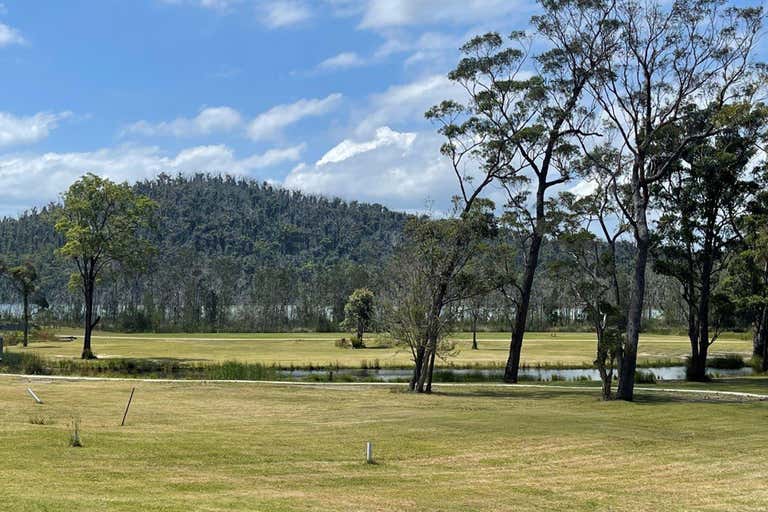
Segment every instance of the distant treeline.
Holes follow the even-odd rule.
[[[150,236],[156,251],[142,274],[128,273],[115,269],[99,289],[98,308],[103,328],[139,331],[235,331],[338,330],[344,318],[344,305],[350,293],[358,287],[380,289],[386,262],[399,242],[409,215],[374,205],[308,195],[243,178],[199,174],[191,176],[162,176],[135,184],[134,190],[158,202],[158,213]],[[40,292],[50,304],[47,321],[79,326],[82,315],[82,298],[67,287],[72,267],[54,252],[63,242],[53,229],[52,211],[60,206],[51,204],[39,210],[34,209],[17,217],[0,219],[0,257],[10,262],[32,261],[40,273]],[[538,276],[529,321],[530,329],[582,326],[579,303],[543,271]],[[653,319],[664,309],[667,321],[677,324],[673,294],[664,280],[652,274],[646,318]],[[481,328],[509,330],[509,309],[491,299],[481,305],[480,322]],[[18,304],[18,295],[7,282],[0,280],[0,304]],[[557,243],[545,245],[543,260],[549,260],[558,253]],[[633,247],[623,245],[620,256],[628,261]],[[458,326],[469,328],[469,317],[460,319]],[[15,309],[9,306],[0,311],[13,316]]]

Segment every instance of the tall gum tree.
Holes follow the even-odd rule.
[[[507,193],[507,209],[525,229],[524,270],[512,287],[516,290],[515,313],[504,380],[517,383],[523,341],[540,250],[548,228],[547,196],[551,189],[568,181],[573,160],[579,155],[579,140],[595,134],[588,131],[594,108],[582,102],[588,80],[612,51],[613,42],[608,36],[617,26],[611,18],[614,3],[599,1],[544,0],[540,3],[545,13],[532,19],[534,31],[531,37],[521,32],[513,32],[507,40],[493,32],[474,38],[461,49],[465,56],[448,76],[464,89],[469,99],[463,110],[456,109],[453,113],[462,114],[469,120],[444,132],[492,162],[491,155],[500,151],[509,161],[495,177]],[[535,46],[546,48],[535,56],[531,52]]]
[[[607,64],[596,63],[601,71],[590,76],[588,91],[600,106],[608,142],[617,155],[612,165],[604,166],[603,171],[614,176],[622,193],[616,195],[636,245],[636,250],[627,311],[627,331],[619,373],[618,398],[632,401],[638,348],[646,286],[646,271],[651,240],[649,209],[653,185],[666,178],[685,150],[692,144],[715,133],[718,126],[709,124],[696,133],[688,133],[678,138],[674,128],[686,114],[691,105],[709,105],[714,111],[751,93],[750,83],[753,69],[752,55],[762,23],[762,9],[753,7],[741,8],[729,6],[724,0],[678,0],[670,4],[655,2],[621,2],[616,5],[612,15],[618,22],[618,29],[605,35],[615,47]]]
[[[656,200],[653,205],[660,213],[656,225],[652,250],[655,271],[678,280],[686,310],[691,353],[687,376],[691,380],[706,381],[706,365],[709,348],[718,338],[722,325],[723,314],[729,312],[731,305],[717,290],[721,275],[739,246],[738,222],[747,212],[747,206],[759,186],[752,177],[749,164],[758,150],[757,142],[765,137],[766,111],[764,107],[751,108],[749,102],[739,105],[730,105],[721,111],[719,124],[727,123],[713,136],[690,145],[682,154],[678,165],[674,166],[669,176],[655,187]],[[679,129],[694,133],[702,129],[702,123],[707,123],[708,109],[693,109]]]
[[[149,198],[135,194],[127,183],[119,184],[92,174],[87,174],[71,185],[63,197],[63,205],[56,213],[55,229],[64,236],[65,243],[58,251],[60,255],[72,261],[76,268],[70,280],[71,288],[81,291],[84,301],[84,341],[82,353],[83,360],[95,358],[91,344],[92,332],[100,320],[94,309],[94,302],[97,283],[111,267],[118,265],[124,268],[140,269],[144,267],[152,250],[150,244],[142,235],[143,230],[149,227],[155,205]]]

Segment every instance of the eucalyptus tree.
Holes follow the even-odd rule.
[[[702,381],[706,379],[706,364],[709,348],[718,338],[722,325],[722,314],[731,309],[723,294],[715,295],[720,277],[739,244],[737,220],[747,213],[747,206],[756,186],[749,165],[758,148],[756,143],[764,137],[768,110],[762,107],[752,109],[747,105],[730,108],[719,114],[728,116],[720,122],[725,124],[711,137],[693,143],[683,150],[678,164],[672,166],[670,174],[655,189],[656,201],[652,204],[660,213],[654,236],[654,267],[659,273],[673,277],[679,283],[683,301],[686,307],[691,354],[688,375],[689,380]],[[711,122],[709,109],[693,109],[678,129],[688,133],[699,133]]]
[[[603,172],[614,177],[623,193],[615,194],[636,244],[633,274],[627,310],[627,332],[619,378],[618,397],[632,401],[638,347],[646,285],[646,270],[651,242],[649,211],[654,185],[667,178],[687,148],[719,130],[718,115],[728,104],[746,101],[754,90],[751,86],[753,53],[762,22],[762,9],[753,7],[734,7],[721,0],[677,0],[669,4],[652,1],[646,2],[622,1],[616,5],[612,15],[618,23],[617,30],[604,34],[613,50],[607,63],[596,62],[601,71],[590,76],[589,89],[592,97],[599,103],[608,145],[617,155],[611,163],[603,166]],[[688,114],[692,105],[707,105],[713,112],[711,123],[705,123],[699,131],[683,133],[675,128]]]
[[[5,274],[10,280],[13,286],[20,295],[22,299],[23,339],[23,346],[27,347],[29,342],[30,312],[30,300],[37,289],[37,285],[39,278],[38,273],[34,265],[28,261],[20,265],[13,267],[8,267],[0,260],[0,275]]]
[[[517,382],[523,339],[541,246],[548,228],[547,196],[550,189],[569,181],[571,162],[578,154],[578,140],[592,135],[587,130],[594,109],[582,102],[584,90],[591,76],[612,51],[607,33],[616,27],[611,18],[612,6],[611,1],[541,0],[544,13],[533,18],[534,33],[513,32],[506,40],[495,32],[476,37],[461,48],[464,56],[448,77],[461,86],[469,100],[465,107],[445,101],[439,112],[444,119],[449,112],[454,117],[444,132],[450,141],[449,148],[468,148],[467,153],[481,156],[486,165],[497,165],[499,154],[507,158],[502,169],[494,175],[507,193],[507,209],[524,224],[528,233],[524,255],[524,272],[514,287],[518,294],[505,377],[508,382]],[[447,152],[456,160],[461,160],[463,153],[451,149]],[[533,56],[533,47],[545,46],[545,50]],[[464,121],[459,124],[454,119],[463,117]]]
[[[406,226],[405,239],[397,251],[390,268],[391,276],[385,316],[385,329],[398,341],[410,347],[414,361],[414,370],[409,389],[420,393],[431,392],[432,377],[436,358],[453,347],[444,339],[453,323],[458,305],[478,292],[470,264],[484,248],[485,241],[495,235],[495,221],[492,202],[480,198],[473,209],[459,217],[436,219],[413,219]]]
[[[748,212],[738,222],[739,249],[730,262],[723,288],[728,292],[738,311],[745,315],[753,328],[753,356],[762,371],[768,371],[768,171],[764,162],[754,174],[757,183],[761,188],[750,201]]]
[[[150,199],[135,193],[127,183],[119,184],[92,174],[87,174],[71,185],[63,195],[63,205],[56,213],[55,229],[64,236],[64,245],[57,250],[60,255],[72,261],[76,269],[70,280],[70,286],[83,294],[85,308],[84,317],[84,339],[82,359],[95,358],[91,345],[92,331],[101,319],[95,314],[94,301],[97,283],[112,266],[119,265],[128,268],[143,268],[152,249],[142,231],[149,227],[155,204]]]
[[[627,229],[621,221],[620,215],[607,182],[592,183],[594,190],[580,198],[570,193],[563,193],[560,197],[562,220],[557,227],[557,239],[562,250],[562,256],[550,265],[554,276],[567,285],[574,296],[578,298],[586,318],[595,330],[597,345],[595,364],[601,377],[603,400],[612,399],[612,382],[617,363],[621,364],[622,352],[622,339],[625,330],[624,295],[623,291],[625,280],[621,278],[622,271],[617,263],[617,242]]]

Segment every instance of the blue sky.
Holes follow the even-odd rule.
[[[76,2],[7,0],[0,6],[0,64],[4,69],[0,98],[0,215],[11,215],[56,199],[76,177],[88,171],[131,182],[162,172],[220,172],[248,176],[311,192],[382,203],[393,208],[419,210],[434,202],[445,204],[456,188],[438,150],[441,140],[422,116],[426,108],[455,93],[445,75],[457,61],[457,48],[470,36],[484,31],[526,27],[531,9],[509,0],[87,0]]]
[[[119,181],[149,178],[160,172],[209,172],[242,175],[309,192],[381,204],[403,210],[445,209],[458,187],[439,149],[442,139],[422,116],[427,107],[458,93],[445,76],[458,60],[457,48],[471,36],[493,30],[504,33],[526,28],[536,5],[530,0],[128,0],[7,0],[0,4],[0,64],[4,72],[0,87],[0,215],[12,215],[56,199],[80,175],[90,171]]]

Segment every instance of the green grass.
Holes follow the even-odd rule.
[[[763,510],[768,502],[765,431],[768,403],[732,400],[705,401],[698,397],[640,392],[636,403],[600,402],[597,393],[559,389],[557,385],[540,388],[437,387],[435,396],[412,395],[383,387],[314,387],[226,384],[27,381],[0,377],[0,438],[5,439],[0,474],[0,510],[27,511],[328,511],[607,510],[646,511],[719,510]],[[69,448],[72,418],[79,418],[83,448]],[[118,427],[132,385],[137,387],[126,427]],[[363,445],[373,440],[377,465],[364,464]],[[25,392],[30,385],[46,403],[36,406]],[[767,379],[739,379],[766,390]],[[715,384],[734,390],[745,384],[736,381]],[[44,416],[44,425],[29,421]]]
[[[126,334],[98,332],[93,341],[93,349],[101,359],[124,358],[175,360],[188,363],[236,361],[268,365],[360,368],[377,364],[382,367],[409,367],[411,353],[405,348],[381,348],[347,349],[334,346],[334,342],[341,337],[350,337],[347,333],[255,334]],[[595,335],[588,333],[527,333],[522,358],[523,365],[541,365],[559,367],[591,367],[595,356]],[[459,354],[446,362],[438,361],[438,366],[477,367],[497,367],[505,364],[508,353],[509,333],[479,333],[479,350],[471,350],[470,334],[462,334],[455,337]],[[642,335],[639,348],[639,364],[682,364],[689,352],[689,343],[686,337],[669,335]],[[31,344],[27,351],[34,351],[47,358],[70,359],[80,356],[81,338],[74,342],[45,341]],[[748,357],[751,352],[751,342],[740,335],[723,336],[712,348],[712,354],[736,354]],[[26,350],[18,346],[8,348],[12,351]],[[76,330],[64,331],[81,336]],[[376,344],[372,338],[367,344]]]

